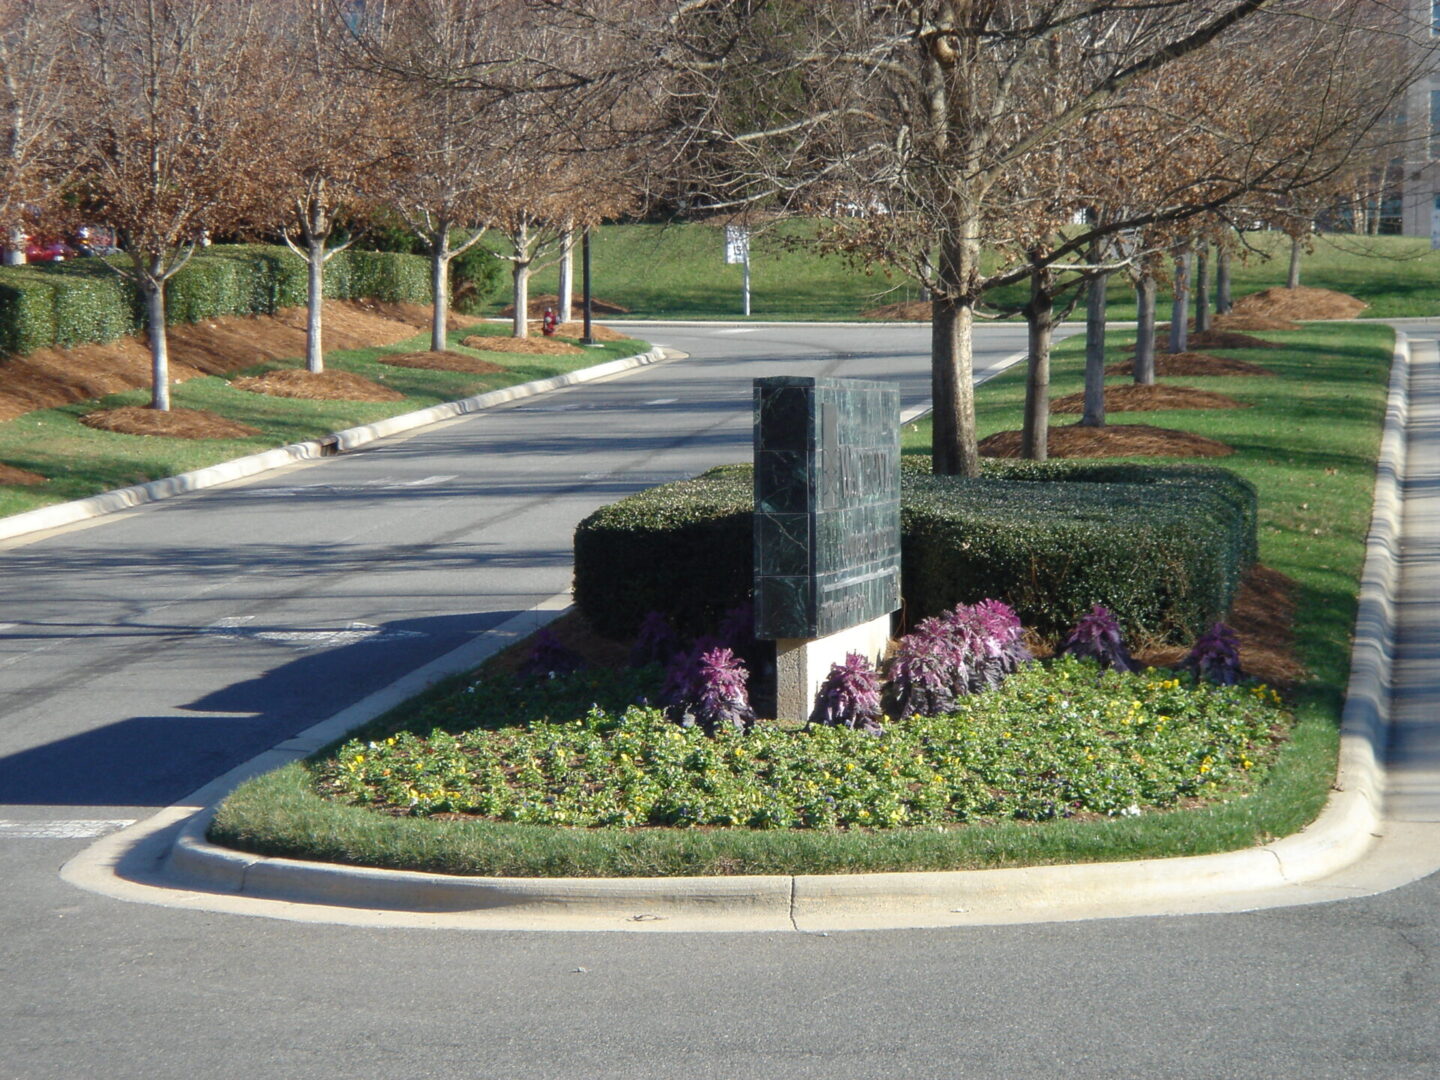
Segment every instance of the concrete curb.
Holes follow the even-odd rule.
[[[197,812],[183,824],[165,862],[163,877],[171,888],[194,888],[259,902],[243,910],[265,914],[264,902],[283,901],[284,917],[297,917],[289,906],[325,905],[329,914],[305,916],[348,922],[342,911],[366,912],[371,925],[423,912],[433,916],[423,925],[459,925],[494,929],[829,930],[992,924],[1202,910],[1243,909],[1280,890],[1294,901],[1337,898],[1340,890],[1300,889],[1355,863],[1370,850],[1380,832],[1398,574],[1410,360],[1408,339],[1398,332],[1362,583],[1335,791],[1317,820],[1299,833],[1260,847],[1215,855],[1127,862],[931,873],[713,878],[559,879],[474,878],[350,867],[259,856],[219,847],[204,839],[214,808]],[[195,802],[211,803],[243,778],[305,754],[380,710],[368,700],[197,792]],[[400,683],[382,695],[406,692]]]
[[[340,431],[320,439],[287,445],[167,478],[41,508],[0,519],[0,541],[79,522],[341,452],[351,451],[378,439],[569,386],[596,380],[664,360],[665,351],[656,347],[648,352],[549,378],[505,388],[381,420],[374,423]]]

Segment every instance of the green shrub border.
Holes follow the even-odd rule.
[[[14,356],[45,347],[108,342],[143,330],[143,308],[135,285],[119,271],[129,265],[127,255],[0,268],[0,351]],[[222,245],[200,251],[167,284],[167,324],[175,325],[232,315],[272,314],[281,308],[303,306],[307,300],[306,263],[284,246]],[[347,249],[336,254],[326,266],[325,294],[328,298],[430,303],[431,289],[428,261],[421,256]]]

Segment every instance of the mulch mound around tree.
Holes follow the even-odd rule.
[[[551,338],[541,337],[520,338],[476,335],[462,339],[462,344],[472,349],[515,354],[538,355],[571,355],[583,353],[584,349],[577,345]]]
[[[1079,425],[1050,426],[1047,442],[1048,455],[1053,458],[1096,458],[1126,456],[1195,457],[1223,457],[1234,453],[1232,448],[1215,440],[1188,432],[1145,425],[1107,425],[1103,427],[1083,427]],[[979,451],[983,456],[995,458],[1020,458],[1022,453],[1022,431],[1016,430],[996,433],[979,442]]]
[[[560,301],[558,294],[541,294],[528,298],[527,309],[529,317],[536,320],[542,319],[546,308],[558,311]],[[630,310],[618,304],[592,297],[591,304],[592,314],[607,315],[622,315],[629,314]],[[500,318],[514,318],[514,309],[513,303],[501,309],[499,313]],[[572,301],[572,316],[582,310],[583,298],[577,296]]]
[[[0,485],[25,486],[33,486],[45,483],[48,479],[41,475],[13,466],[0,462]]]
[[[1186,345],[1191,350],[1266,349],[1284,348],[1281,344],[1231,330],[1213,328],[1203,332],[1192,332],[1188,334]],[[1157,327],[1157,351],[1163,348],[1168,340],[1169,324],[1163,324]],[[1129,350],[1134,351],[1133,344]]]
[[[592,322],[591,327],[591,337],[597,341],[614,341],[629,340],[631,336],[608,327]],[[556,329],[556,335],[578,339],[584,337],[584,330],[583,321],[572,321],[559,324]],[[536,323],[532,329],[532,333],[541,333],[540,324]]]
[[[1107,386],[1103,395],[1106,412],[1247,408],[1251,406],[1223,394],[1191,387],[1156,384],[1146,385],[1131,384]],[[1084,410],[1084,392],[1065,396],[1052,403],[1051,412],[1067,414],[1082,414]]]
[[[1300,287],[1295,289],[1272,288],[1244,296],[1235,302],[1230,313],[1218,317],[1219,325],[1225,328],[1257,330],[1270,329],[1296,329],[1296,320],[1339,320],[1355,318],[1368,308],[1368,304],[1350,295],[1327,289]],[[1259,325],[1265,321],[1281,324],[1272,327]]]
[[[863,311],[860,317],[873,319],[899,321],[928,322],[932,319],[932,307],[929,301],[914,300],[898,302]]]
[[[1186,376],[1274,376],[1273,371],[1246,361],[1227,357],[1220,357],[1205,353],[1186,352],[1177,354],[1157,353],[1155,360],[1155,374],[1161,377]],[[1122,361],[1105,367],[1105,375],[1133,377],[1134,366],[1132,361]]]
[[[346,302],[349,306],[378,318],[412,327],[411,333],[404,336],[412,336],[415,329],[430,330],[433,322],[433,308],[427,304],[364,299]],[[485,317],[458,313],[452,309],[447,312],[446,327],[451,330],[467,328],[485,322]],[[370,344],[394,344],[394,340],[385,342],[375,341]],[[328,305],[333,302],[327,301],[327,320],[328,316]],[[326,330],[328,336],[328,320]]]
[[[415,369],[454,371],[473,374],[490,374],[506,370],[501,366],[486,360],[451,350],[438,351],[423,351],[392,355],[384,355],[378,358],[379,362],[387,365]]]
[[[227,439],[240,438],[261,434],[257,429],[203,410],[177,409],[163,411],[137,406],[126,406],[118,408],[92,412],[80,418],[80,422],[94,429],[121,434],[192,439]]]
[[[315,373],[304,370],[287,369],[252,377],[243,377],[232,380],[232,385],[243,390],[279,397],[310,400],[339,400],[377,402],[401,400],[404,394],[348,371],[326,371]]]

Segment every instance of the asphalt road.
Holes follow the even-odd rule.
[[[364,929],[173,910],[97,897],[61,882],[56,870],[108,822],[143,817],[238,763],[568,585],[570,529],[590,509],[636,489],[748,456],[750,378],[772,373],[897,378],[908,406],[928,395],[923,329],[792,327],[649,329],[649,337],[692,358],[443,425],[369,450],[168,502],[4,549],[0,681],[0,1078],[297,1077],[1183,1077],[1428,1078],[1440,1073],[1437,878],[1362,901],[1249,914],[952,930],[812,935],[582,935]],[[1014,327],[985,329],[981,368],[1021,347]]]

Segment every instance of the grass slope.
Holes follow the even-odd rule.
[[[0,485],[0,517],[185,472],[278,446],[320,437],[329,433],[492,390],[560,374],[642,352],[649,346],[639,341],[614,342],[570,356],[508,354],[468,349],[459,341],[476,334],[504,336],[504,328],[488,326],[451,331],[449,348],[503,365],[503,371],[487,375],[399,367],[379,363],[380,356],[429,348],[426,332],[391,347],[330,352],[325,359],[330,370],[351,372],[406,394],[403,401],[376,403],[306,400],[268,396],[237,389],[229,380],[294,365],[268,363],[220,377],[199,377],[173,387],[172,402],[176,408],[204,409],[260,429],[261,434],[243,439],[202,441],[100,432],[80,424],[78,418],[98,407],[91,401],[32,412],[0,424],[0,460],[46,477],[49,482],[37,486]],[[149,390],[135,390],[102,398],[99,408],[149,404]]]

